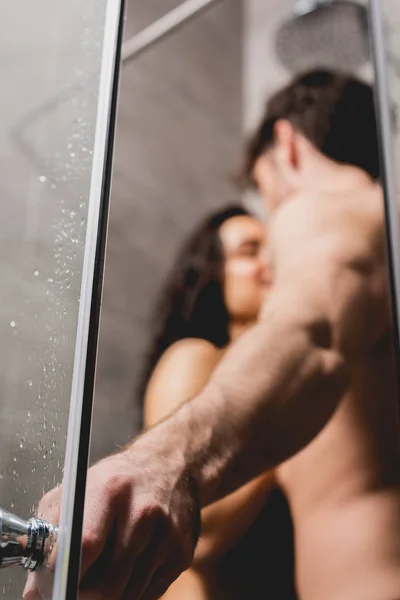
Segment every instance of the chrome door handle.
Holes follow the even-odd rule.
[[[35,517],[28,520],[24,520],[0,508],[0,569],[15,566],[21,566],[26,569],[31,571],[35,571],[45,564],[57,539],[58,531],[58,527]]]

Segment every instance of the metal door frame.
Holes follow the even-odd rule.
[[[109,203],[119,81],[125,0],[108,0],[106,9],[93,158],[81,289],[69,419],[64,471],[58,551],[52,596],[53,600],[77,600],[81,558],[81,541],[86,480],[90,443],[92,412],[101,305],[104,265],[108,223]]]

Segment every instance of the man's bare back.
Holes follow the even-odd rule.
[[[344,197],[319,199],[318,218],[326,221],[326,236],[339,232],[341,252],[348,251],[348,260],[364,256],[377,292],[376,321],[370,323],[371,328],[382,327],[384,319],[388,320],[378,341],[352,369],[348,391],[343,397],[335,413],[323,430],[305,449],[278,468],[278,480],[288,496],[295,524],[297,585],[300,598],[307,600],[395,600],[400,598],[400,465],[397,436],[398,428],[393,351],[388,302],[378,302],[385,284],[386,270],[384,247],[383,203],[380,191],[374,191]],[[357,315],[350,316],[349,327],[356,326]],[[356,247],[368,243],[361,254]],[[313,415],[304,415],[305,420]]]

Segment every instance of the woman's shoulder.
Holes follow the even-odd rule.
[[[164,385],[169,384],[174,386],[182,386],[185,382],[194,383],[199,380],[203,381],[208,379],[214,369],[217,365],[222,356],[223,351],[208,341],[200,339],[194,339],[190,338],[179,341],[170,346],[162,356],[156,366],[151,379],[150,384],[159,384]]]
[[[170,346],[164,354],[163,358],[172,360],[177,357],[182,358],[186,356],[189,358],[197,358],[201,357],[206,358],[218,358],[222,356],[223,350],[219,348],[209,341],[204,339],[194,338],[186,338],[179,341]]]
[[[154,371],[150,380],[145,399],[145,420],[147,424],[153,424],[168,414],[174,409],[188,399],[199,393],[208,381],[213,371],[222,357],[223,351],[208,341],[199,339],[185,339],[175,343],[163,354]]]
[[[202,339],[188,338],[179,341],[170,346],[162,356],[156,368],[156,372],[163,373],[177,369],[182,373],[193,374],[193,371],[198,372],[208,372],[214,368],[222,357],[223,350],[217,347],[209,341]]]

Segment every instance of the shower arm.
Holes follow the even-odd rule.
[[[58,527],[54,526],[47,522],[37,518],[32,518],[28,520],[24,520],[0,508],[0,569],[16,566],[21,566],[25,569],[31,571],[35,571],[45,565],[47,560],[50,555],[54,545],[57,540],[58,531]]]
[[[182,26],[196,17],[202,12],[208,9],[221,0],[184,0],[180,5],[139,32],[123,43],[122,48],[122,63],[134,58],[157,43]]]
[[[311,13],[320,8],[328,6],[335,2],[337,0],[296,0],[294,10],[296,16],[300,17]]]

